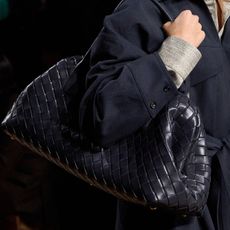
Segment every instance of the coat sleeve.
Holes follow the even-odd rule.
[[[80,119],[80,126],[82,133],[99,145],[106,146],[130,134],[147,123],[156,116],[165,104],[176,95],[177,90],[166,68],[158,54],[157,50],[163,41],[160,19],[153,15],[150,17],[141,4],[142,1],[132,1],[132,5],[127,1],[122,4],[112,14],[105,17],[104,22],[104,27],[97,37],[88,54],[89,64],[90,67],[86,74],[86,90],[80,105],[79,115]]]

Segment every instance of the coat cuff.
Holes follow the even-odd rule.
[[[177,88],[179,88],[183,82],[194,68],[197,64],[202,56],[200,52],[196,47],[181,39],[175,36],[168,36],[170,37],[166,38],[158,52],[162,60],[166,67],[169,72],[175,73],[171,75],[172,79],[175,84]]]
[[[140,59],[131,62],[126,65],[130,70],[135,81],[140,94],[147,109],[149,113],[151,118],[154,118],[159,112],[178,92],[176,87],[172,80],[170,75],[160,57],[157,52],[144,56]]]

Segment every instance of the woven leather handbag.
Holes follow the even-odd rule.
[[[3,128],[11,138],[16,140],[84,181],[101,189],[121,199],[138,204],[148,206],[152,208],[164,208],[180,214],[196,214],[201,211],[207,200],[210,182],[210,158],[206,152],[204,131],[198,110],[186,95],[178,94],[159,114],[148,126],[117,142],[105,149],[101,148],[93,148],[89,145],[82,144],[79,131],[67,126],[62,121],[69,117],[71,113],[68,108],[68,104],[64,93],[63,86],[77,67],[78,57],[70,57],[59,62],[29,84],[20,94],[2,123]]]

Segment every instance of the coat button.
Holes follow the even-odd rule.
[[[151,102],[150,104],[150,108],[153,109],[157,108],[156,107],[156,103],[155,102]]]
[[[169,86],[165,86],[163,89],[164,92],[168,92],[170,89],[170,87]]]

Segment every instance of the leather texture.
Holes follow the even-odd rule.
[[[79,57],[70,57],[59,62],[29,84],[18,97],[11,109],[2,123],[4,129],[11,138],[16,140],[84,181],[117,197],[134,203],[147,206],[153,209],[164,208],[180,214],[195,214],[200,213],[208,198],[211,173],[211,160],[206,149],[205,140],[205,134],[198,110],[185,94],[179,94],[158,114],[156,118],[147,125],[126,138],[115,143],[108,148],[102,148],[81,142],[81,136],[77,130],[73,130],[63,123],[63,118],[71,116],[63,89],[64,85],[70,78],[79,61]]]

